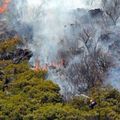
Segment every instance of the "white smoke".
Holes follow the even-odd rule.
[[[27,2],[25,10],[23,9],[22,13],[23,13],[21,17],[21,21],[25,23],[30,24],[33,26],[34,32],[33,37],[33,42],[30,47],[32,50],[33,51],[38,53],[41,59],[42,58],[44,59],[40,61],[44,63],[46,62],[46,59],[50,59],[50,62],[56,56],[58,48],[59,48],[58,44],[60,41],[60,40],[64,39],[65,30],[64,25],[68,25],[73,23],[75,18],[71,12],[72,12],[72,10],[79,8],[89,9],[98,8],[100,5],[100,0],[94,0],[96,1],[90,0],[49,0],[36,0],[32,2],[29,0],[27,0]]]
[[[17,30],[18,31],[24,31],[25,34],[27,32],[22,29],[20,29],[18,25],[15,23],[19,23],[22,24],[25,28],[24,24],[25,25],[31,26],[32,30],[32,41],[29,41],[29,49],[33,51],[34,55],[30,62],[34,62],[36,56],[39,57],[41,64],[43,64],[50,63],[54,61],[58,61],[60,56],[58,55],[59,51],[66,51],[73,47],[80,46],[77,48],[80,48],[85,47],[82,42],[76,43],[76,40],[80,38],[78,34],[84,29],[85,29],[89,28],[90,36],[91,34],[90,42],[88,43],[91,48],[90,51],[91,51],[98,41],[100,35],[108,32],[109,34],[109,28],[113,28],[111,27],[107,28],[103,22],[104,20],[106,22],[108,18],[103,19],[98,17],[94,19],[89,16],[88,11],[92,9],[101,8],[101,0],[13,0],[16,5],[16,13],[13,9],[12,14],[15,12],[13,24]],[[71,89],[68,87],[68,90],[73,89],[71,84],[72,83],[67,82],[65,77],[64,74],[59,74],[55,75],[57,71],[50,70],[49,73],[49,78],[54,80],[55,82],[59,84],[62,89],[65,85],[66,86],[71,86]],[[104,53],[109,51],[109,46],[113,43],[114,43],[112,38],[113,41],[109,43],[109,41],[105,42],[99,42],[97,46],[98,48],[103,49]],[[68,55],[69,63],[70,65],[77,60],[77,62],[80,62],[81,56],[72,56]],[[76,23],[77,21],[77,26],[72,26],[72,25]],[[113,53],[113,50],[109,52]],[[28,34],[29,32],[31,30],[28,30]],[[119,22],[116,24],[119,25]],[[68,69],[62,68],[66,70],[65,71]],[[91,40],[94,39],[94,41]]]
[[[82,8],[88,9],[89,7],[89,9],[94,8],[98,8],[100,5],[101,1],[99,0],[57,0],[59,1],[51,0],[33,0],[35,1],[26,0],[28,1],[28,5],[33,7],[34,5],[35,7],[40,5],[44,2],[48,3],[47,6],[48,8],[52,8],[53,9],[55,7],[59,7],[60,9],[64,7],[65,9],[69,9]]]
[[[110,69],[109,74],[108,72],[107,84],[109,84],[113,86],[113,88],[115,88],[119,90],[120,90],[120,67],[118,67]]]

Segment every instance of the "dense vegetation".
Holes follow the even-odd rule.
[[[117,90],[113,89],[110,87],[97,88],[93,88],[87,93],[91,98],[96,100],[97,104],[94,109],[89,109],[89,103],[90,105],[89,99],[87,99],[83,96],[77,96],[73,98],[66,102],[60,93],[60,89],[59,86],[55,84],[51,81],[45,79],[47,73],[46,71],[42,71],[36,72],[30,69],[30,68],[29,64],[27,60],[24,60],[17,64],[13,64],[12,60],[0,60],[0,120],[120,120],[120,94]],[[16,49],[16,45],[21,42],[16,37],[12,39],[1,42],[0,43],[0,53],[4,51],[12,51]]]

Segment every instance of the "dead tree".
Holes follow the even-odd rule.
[[[69,66],[69,68],[67,72],[68,72],[67,75],[69,78],[69,80],[73,85],[79,92],[83,92],[88,90],[98,85],[103,85],[104,81],[105,83],[105,79],[104,79],[106,74],[110,67],[111,67],[112,63],[111,57],[105,54],[100,51],[98,51],[95,53],[85,57],[80,63],[74,63],[70,65],[72,66]]]
[[[112,20],[113,24],[116,25],[118,20],[120,17],[120,0],[102,0],[102,3],[103,9],[108,17],[109,17],[110,20]]]

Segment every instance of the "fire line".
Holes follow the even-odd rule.
[[[54,69],[59,68],[63,66],[64,66],[64,62],[63,58],[60,62],[56,63],[55,62],[47,64],[43,66],[40,65],[40,59],[39,61],[38,56],[35,60],[35,64],[34,71],[38,72],[38,71],[42,70],[43,71],[48,71],[49,68],[56,68]]]

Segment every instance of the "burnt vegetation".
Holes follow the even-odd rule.
[[[119,24],[120,12],[120,4],[119,0],[103,0],[102,3],[102,8],[95,9],[91,10],[89,10],[87,14],[79,17],[80,12],[79,8],[76,13],[76,11],[74,23],[65,26],[65,30],[67,27],[71,32],[71,36],[67,35],[67,32],[63,40],[61,40],[60,45],[61,43],[63,49],[59,50],[58,54],[60,58],[64,59],[65,63],[64,69],[61,69],[60,75],[62,74],[66,80],[68,85],[62,87],[67,87],[63,89],[68,93],[64,94],[69,96],[69,94],[70,94],[74,96],[77,94],[81,94],[81,93],[89,91],[90,89],[94,87],[101,86],[101,87],[105,85],[106,81],[106,79],[108,83],[110,81],[107,79],[108,73],[111,69],[117,66],[119,66],[117,62],[115,61],[119,61],[119,44],[120,40],[119,31],[119,26],[116,24]],[[67,91],[68,88],[71,91]]]
[[[99,52],[99,51],[95,53],[93,54],[95,55],[90,55],[82,59],[82,64],[80,63],[73,63],[68,70],[68,75],[70,82],[72,82],[74,85],[77,90],[78,88],[78,91],[82,93],[82,91],[83,93],[85,89],[86,91],[96,86],[96,87],[104,84],[105,80],[104,79],[106,75],[106,73],[112,65],[112,61],[111,57],[110,57],[105,54]]]

